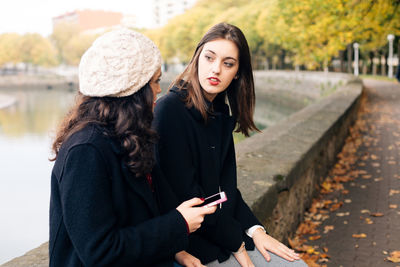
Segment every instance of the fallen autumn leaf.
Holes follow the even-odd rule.
[[[364,233],[360,233],[362,234],[353,234],[352,237],[355,238],[365,238],[368,236]]]
[[[309,240],[317,240],[321,238],[321,236],[319,235],[315,235],[317,236],[311,236],[310,235]]]
[[[400,251],[395,251],[391,252],[389,257],[385,258],[389,261],[395,263],[400,263]]]
[[[395,194],[399,194],[400,192],[400,190],[398,190],[390,189],[389,194],[389,196],[391,196]]]
[[[341,217],[345,216],[349,216],[350,214],[350,212],[339,212],[341,213],[336,213],[336,216]]]

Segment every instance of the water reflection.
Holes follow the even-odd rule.
[[[28,89],[1,89],[0,94],[15,97],[17,101],[15,105],[0,110],[0,209],[1,213],[0,244],[0,264],[22,254],[48,240],[48,217],[50,190],[50,172],[53,164],[47,160],[50,155],[51,138],[49,133],[53,132],[57,124],[64,115],[73,101],[74,93],[67,90]]]
[[[0,93],[15,97],[17,101],[16,104],[4,109],[0,109],[0,134],[10,137],[18,137],[28,135],[36,135],[43,136],[58,123],[59,119],[64,115],[74,97],[74,93],[68,90],[25,89],[6,90],[2,89]]]

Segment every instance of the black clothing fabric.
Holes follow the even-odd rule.
[[[160,216],[159,206],[155,197],[163,197],[159,195],[154,196],[145,177],[137,178],[131,173],[122,161],[121,149],[118,144],[109,137],[105,136],[101,127],[94,125],[89,125],[71,136],[61,147],[51,175],[50,224],[50,232],[49,251],[50,265],[55,267],[66,266],[144,266],[172,267],[175,253],[185,249],[188,243],[188,237],[185,220],[179,212],[174,208],[164,215]],[[162,176],[159,169],[155,167],[152,174],[156,192],[159,187],[166,188],[162,183]]]
[[[235,126],[235,119],[229,115],[229,107],[218,98],[212,103],[208,103],[210,112],[207,123],[195,107],[188,108],[183,101],[186,96],[186,91],[174,87],[166,95],[159,99],[155,108],[155,114],[153,125],[160,137],[156,152],[156,159],[179,202],[195,197],[206,197],[220,191],[225,191],[228,199],[214,214],[206,216],[201,228],[189,236],[189,246],[187,251],[201,260],[205,264],[217,259],[221,262],[229,258],[231,252],[237,251],[244,240],[248,249],[254,249],[254,244],[244,231],[254,225],[261,224],[244,201],[237,187],[236,162],[232,132]],[[171,208],[178,203],[169,203]]]

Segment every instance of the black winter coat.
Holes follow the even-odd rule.
[[[104,134],[99,126],[90,125],[72,135],[61,147],[52,172],[51,183],[50,218],[50,233],[49,250],[50,266],[58,267],[65,266],[154,266],[173,267],[174,254],[186,248],[188,241],[187,227],[184,218],[177,210],[173,209],[161,217],[157,201],[145,178],[136,178],[125,166],[121,159],[121,150],[118,144]],[[155,168],[152,174],[156,192],[160,192],[157,188],[162,187],[161,193],[166,192],[159,169]]]
[[[166,95],[159,99],[155,108],[155,117],[152,124],[161,137],[157,146],[157,159],[166,178],[180,202],[195,197],[205,197],[216,193],[220,190],[226,192],[228,201],[222,204],[222,209],[218,209],[214,214],[206,216],[201,228],[189,237],[189,247],[187,251],[201,260],[205,264],[217,259],[221,262],[229,258],[231,252],[237,251],[244,240],[247,249],[254,250],[254,244],[244,231],[252,226],[261,224],[244,201],[237,187],[236,162],[232,132],[235,126],[235,119],[229,115],[229,110],[226,104],[216,100],[212,103],[208,103],[213,110],[206,124],[198,109],[192,108],[187,108],[182,99],[187,95],[185,90],[180,91],[176,88],[172,88]],[[170,203],[171,208],[178,203]]]

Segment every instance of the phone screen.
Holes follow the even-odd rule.
[[[205,200],[202,204],[202,205],[206,205],[221,199],[221,195],[219,192],[218,194],[211,196],[205,199]]]
[[[200,205],[203,206],[207,205],[211,206],[219,204],[224,202],[228,200],[227,199],[225,192],[221,192],[214,195],[210,196],[204,199],[206,200]]]

